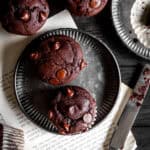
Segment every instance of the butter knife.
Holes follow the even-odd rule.
[[[131,129],[133,124],[140,109],[146,95],[150,85],[150,65],[146,64],[143,68],[139,78],[133,90],[133,92],[130,97],[120,118],[115,131],[111,140],[110,146],[110,150],[115,150],[122,149],[124,145],[126,139],[130,130]]]

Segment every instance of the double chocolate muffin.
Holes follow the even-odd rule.
[[[48,114],[48,116],[51,121],[56,127],[57,128],[59,133],[62,134],[72,134],[81,133],[87,131],[94,123],[96,119],[97,110],[96,109],[96,102],[89,93],[88,91],[80,87],[74,86],[67,86],[59,89],[56,97],[50,101],[50,108]]]
[[[106,5],[108,0],[67,0],[68,3],[68,7],[71,12],[76,15],[81,16],[93,16],[97,14],[101,11],[102,11],[105,6]]]
[[[30,54],[30,60],[33,62],[35,67],[37,71],[38,76],[44,81],[50,84],[55,85],[61,85],[69,82],[76,78],[80,71],[87,65],[84,59],[83,60],[83,55],[82,50],[79,44],[73,39],[67,36],[59,35],[60,36],[55,35],[57,36],[52,36],[41,42],[36,50],[33,50]]]
[[[9,32],[17,34],[26,35],[31,35],[37,32],[43,25],[46,21],[49,15],[49,6],[46,0],[7,0],[3,2],[2,1],[2,6],[0,6],[1,7],[0,10],[1,16],[0,14],[0,19],[2,23],[2,26]]]

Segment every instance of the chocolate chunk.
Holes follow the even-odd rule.
[[[30,17],[30,12],[27,10],[26,10],[22,11],[22,13],[20,15],[20,19],[25,22],[29,21],[31,16]]]
[[[90,3],[90,7],[92,8],[96,8],[100,6],[101,2],[101,0],[91,0]]]
[[[74,95],[74,91],[72,89],[68,88],[67,89],[67,94],[69,97],[73,97]]]
[[[30,59],[32,60],[36,60],[40,59],[41,56],[39,52],[35,52],[30,54]]]
[[[54,78],[55,79],[50,79],[49,82],[50,84],[57,85],[59,84],[59,80]]]
[[[80,68],[81,70],[87,66],[87,64],[83,59],[80,65]]]
[[[61,130],[58,131],[59,134],[66,135],[66,132],[65,131],[61,129]]]
[[[60,42],[56,41],[53,45],[53,49],[57,50],[60,49],[61,45]]]
[[[48,14],[42,11],[39,13],[39,22],[45,21],[47,19],[48,15]]]
[[[48,115],[49,119],[52,119],[54,116],[53,112],[51,111],[50,110]]]
[[[69,132],[70,128],[70,124],[64,123],[64,129],[67,131],[65,132]]]
[[[68,116],[72,119],[78,119],[82,116],[80,116],[80,112],[78,111],[80,111],[78,106],[76,105],[69,107],[69,111]]]
[[[58,71],[56,75],[57,79],[62,80],[66,77],[67,73],[68,72],[64,69],[62,69]]]

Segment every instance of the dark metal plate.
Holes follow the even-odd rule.
[[[17,64],[15,75],[15,90],[18,102],[21,108],[28,118],[29,118],[38,125],[49,131],[55,131],[55,128],[49,120],[47,116],[49,102],[50,98],[53,94],[54,87],[46,83],[45,83],[38,79],[28,59],[29,54],[30,50],[34,49],[38,46],[39,42],[53,35],[66,35],[71,37],[77,41],[81,46],[83,50],[84,56],[89,66],[81,72],[77,79],[70,83],[70,85],[75,85],[80,86],[87,89],[96,100],[97,104],[98,116],[97,114],[96,124],[102,121],[108,114],[111,110],[114,105],[119,92],[120,84],[120,74],[117,62],[116,62],[115,58],[108,48],[101,42],[97,40],[91,36],[78,30],[74,29],[58,29],[56,30],[50,31],[42,35],[36,39],[31,42],[26,48],[20,57]]]
[[[136,0],[112,0],[112,16],[114,24],[115,27],[117,32],[121,39],[129,49],[139,56],[140,56],[146,59],[150,60],[150,49],[147,48],[142,44],[138,41],[137,37],[134,32],[134,31],[131,26],[130,21],[130,15],[132,6],[135,1]]]

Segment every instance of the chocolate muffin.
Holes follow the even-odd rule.
[[[68,7],[71,12],[76,15],[81,16],[93,16],[97,14],[101,11],[102,11],[105,6],[106,5],[108,0],[67,0],[68,3]]]
[[[38,47],[35,51],[31,52],[30,57],[31,61],[35,63],[34,64],[36,68],[38,76],[44,81],[45,81],[50,84],[55,85],[61,85],[69,82],[76,78],[80,71],[87,65],[84,59],[83,60],[83,55],[82,50],[80,46],[76,41],[69,37],[61,35],[62,36],[52,36],[41,42]]]
[[[96,102],[92,97],[88,91],[80,87],[74,86],[67,86],[60,89],[59,88],[57,95],[54,99],[50,101],[50,108],[48,114],[48,116],[49,118],[56,127],[58,129],[58,133],[63,134],[75,134],[84,132],[88,130],[94,123],[96,119],[96,113],[97,115],[96,106]]]
[[[1,6],[0,10],[1,14],[0,19],[1,17],[2,26],[9,32],[17,34],[26,35],[31,35],[37,32],[43,25],[46,21],[48,17],[49,13],[49,8],[48,4],[46,0],[7,0],[1,4],[3,4],[3,9]]]

